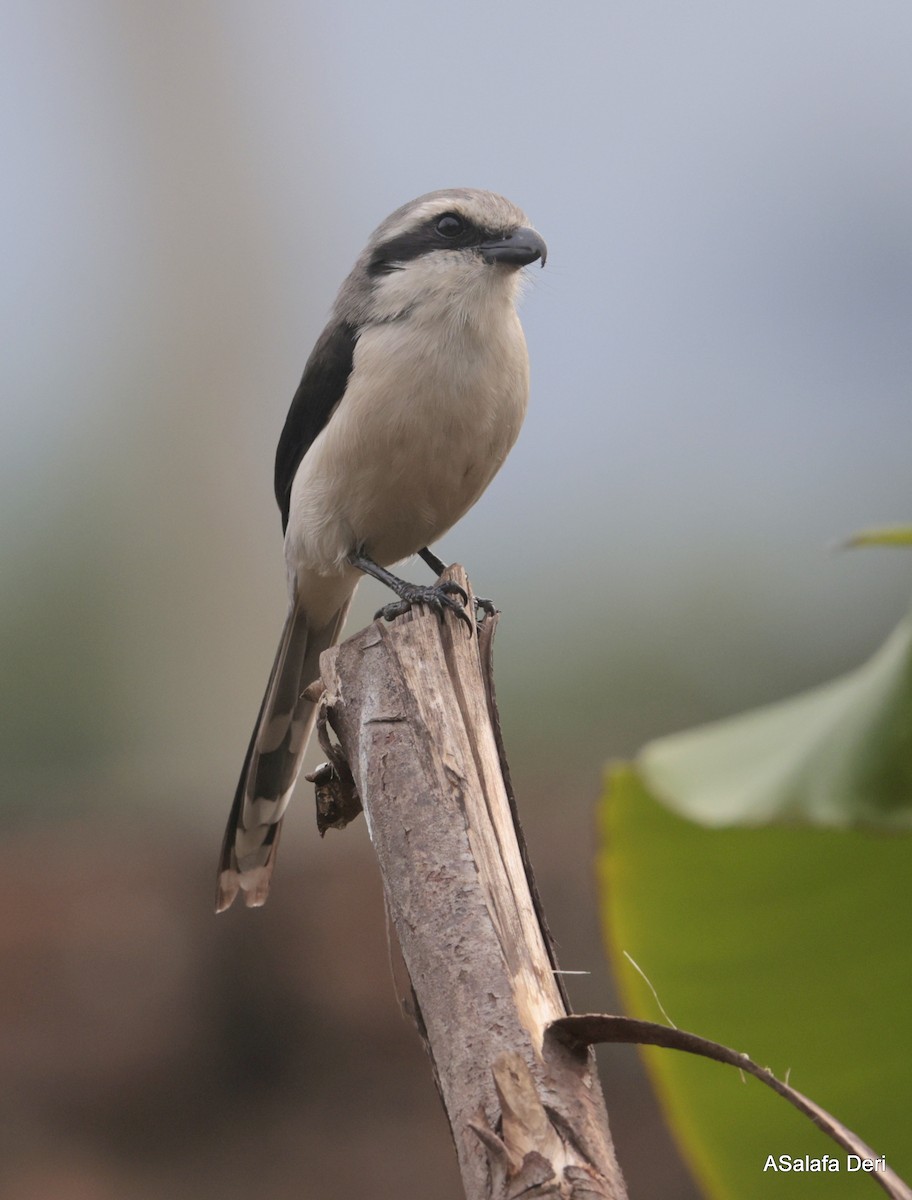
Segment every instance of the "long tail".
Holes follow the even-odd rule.
[[[303,690],[319,676],[319,655],[338,639],[350,603],[346,601],[325,626],[316,630],[309,629],[306,611],[294,606],[288,614],[259,714],[247,751],[225,833],[219,867],[216,912],[228,909],[240,890],[248,907],[261,906],[267,897],[280,834],[282,818],[295,785],[316,715],[316,706],[302,697]]]

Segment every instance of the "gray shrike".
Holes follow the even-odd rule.
[[[217,911],[228,908],[240,890],[248,907],[262,905],[267,897],[284,811],[292,793],[315,717],[315,706],[302,693],[319,675],[319,654],[337,641],[354,592],[363,572],[381,580],[400,598],[377,614],[390,618],[418,603],[465,618],[465,593],[454,584],[412,585],[385,569],[417,553],[439,574],[445,566],[428,548],[468,511],[492,480],[518,436],[528,403],[528,355],[516,308],[522,267],[547,257],[545,243],[520,210],[500,195],[476,189],[449,189],[426,194],[396,210],[376,229],[338,294],[329,321],[309,357],[277,447],[275,492],[283,523],[289,606],[276,657],[244,763],[226,830],[219,869]]]

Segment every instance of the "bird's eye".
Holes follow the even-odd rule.
[[[454,238],[463,232],[466,226],[464,219],[453,213],[448,213],[441,216],[436,223],[436,230],[442,236],[448,238]]]

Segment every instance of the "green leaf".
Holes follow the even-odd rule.
[[[912,621],[907,617],[874,656],[858,669],[826,685],[750,713],[651,742],[641,751],[637,762],[648,786],[670,809],[707,825],[755,824],[799,820],[819,825],[846,826],[862,823],[892,829],[912,829]]]
[[[843,548],[850,548],[874,546],[912,546],[912,527],[907,526],[865,530],[858,532],[843,543]]]
[[[877,1149],[907,1180],[912,1172],[908,1114],[912,1109],[912,1023],[908,1018],[912,976],[908,946],[912,919],[912,845],[908,837],[853,830],[801,828],[709,829],[679,818],[651,797],[634,768],[619,767],[612,773],[601,811],[602,844],[600,854],[604,927],[627,1011],[644,1019],[663,1020],[649,986],[623,955],[628,952],[652,983],[662,1004],[676,1025],[742,1050],[826,1108]],[[832,1200],[879,1195],[870,1175],[847,1174],[845,1156],[814,1126],[754,1080],[743,1081],[736,1071],[667,1050],[643,1051],[669,1121],[700,1183],[712,1200],[746,1200],[780,1194]],[[762,1171],[768,1155],[835,1155],[841,1160],[839,1174],[775,1174]]]

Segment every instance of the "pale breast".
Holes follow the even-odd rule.
[[[528,364],[523,334],[512,304],[499,322],[482,330],[467,325],[448,327],[443,338],[440,323],[392,322],[363,330],[356,349],[353,371],[344,399],[303,460],[293,486],[287,546],[290,568],[294,560],[310,570],[333,571],[358,547],[383,565],[392,564],[439,538],[475,503],[505,459],[520,430],[528,399]]]

